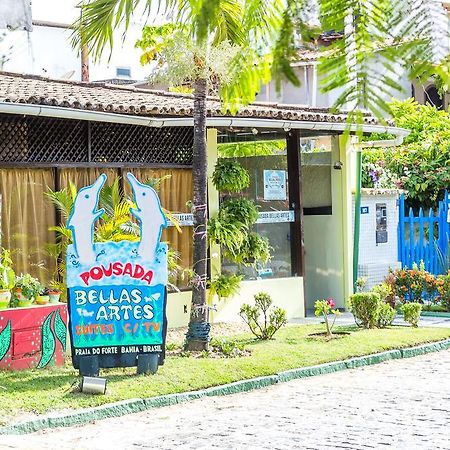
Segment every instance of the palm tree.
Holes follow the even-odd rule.
[[[206,98],[213,82],[220,81],[220,93],[230,111],[234,111],[243,103],[247,103],[254,98],[260,86],[261,78],[268,80],[268,66],[266,57],[258,53],[257,46],[273,37],[281,9],[260,0],[249,0],[245,4],[239,0],[200,1],[196,0],[169,0],[164,2],[165,10],[175,17],[173,26],[157,27],[148,27],[140,46],[146,50],[145,57],[149,60],[158,54],[158,50],[178,43],[178,39],[171,39],[173,33],[182,38],[185,45],[190,45],[193,55],[189,65],[193,70],[191,76],[194,98],[193,187],[193,210],[194,222],[192,306],[186,347],[191,350],[202,350],[208,347],[209,330],[206,293],[207,271],[207,162],[206,139]],[[126,28],[137,2],[133,0],[95,0],[84,5],[78,28],[95,57],[99,57],[106,44],[112,45],[113,29],[123,21]],[[210,64],[211,53],[224,46],[223,58],[229,52],[226,71],[233,74],[225,79]],[[255,61],[252,65],[248,65],[248,59]],[[152,2],[144,2],[149,9]],[[267,27],[260,29],[263,22]],[[239,52],[233,51],[233,47],[238,48]]]
[[[298,86],[299,82],[291,66],[300,42],[315,42],[319,31],[337,30],[343,36],[328,48],[327,57],[321,60],[320,69],[324,77],[323,88],[327,92],[344,86],[336,105],[350,107],[354,110],[349,119],[361,119],[364,110],[369,109],[381,118],[390,108],[383,98],[388,88],[401,88],[396,81],[398,70],[405,70],[414,77],[428,78],[433,69],[431,57],[433,17],[427,13],[432,0],[366,0],[317,0],[320,6],[319,23],[310,27],[308,14],[309,2],[302,0],[93,0],[83,3],[83,13],[76,26],[73,43],[79,46],[81,39],[87,46],[94,59],[98,59],[106,47],[113,47],[115,30],[120,26],[127,30],[132,16],[139,7],[149,14],[157,6],[173,19],[174,30],[182,31],[196,48],[191,66],[197,71],[193,81],[194,119],[193,177],[194,249],[193,268],[196,282],[193,287],[188,349],[202,350],[207,347],[209,329],[206,320],[206,269],[207,247],[205,236],[207,211],[206,98],[212,79],[205,75],[210,50],[226,42],[239,48],[239,52],[230,58],[229,67],[234,76],[220,83],[220,94],[225,108],[233,112],[241,105],[253,100],[260,87],[261,80],[268,81],[269,69],[276,75],[278,84],[283,76]],[[372,71],[368,63],[376,57],[386,69],[381,74]],[[160,28],[161,42],[167,42],[169,32],[163,36]]]

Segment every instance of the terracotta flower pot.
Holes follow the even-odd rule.
[[[58,303],[60,300],[61,292],[59,291],[50,291],[49,294],[49,299],[50,303]]]

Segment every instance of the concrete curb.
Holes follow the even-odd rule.
[[[90,408],[81,409],[67,415],[52,415],[0,428],[0,435],[18,435],[30,433],[50,428],[66,427],[85,424],[93,421],[135,413],[151,409],[178,404],[198,399],[203,397],[229,395],[267,387],[282,382],[319,375],[381,363],[389,360],[407,358],[448,349],[450,348],[450,338],[432,343],[401,349],[382,352],[319,365],[281,371],[274,375],[264,376],[240,381],[196,391],[165,395],[143,399],[131,399]]]

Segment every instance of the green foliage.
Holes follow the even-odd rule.
[[[261,156],[281,155],[286,153],[286,140],[272,140],[268,141],[237,142],[227,143],[218,143],[218,154],[220,158],[233,158],[238,157]]]
[[[219,159],[216,164],[212,177],[213,184],[219,192],[229,192],[233,193],[241,191],[250,186],[250,177],[248,171],[241,166],[238,162],[231,160],[223,159]]]
[[[230,222],[236,223],[240,223],[248,228],[255,224],[258,218],[258,209],[254,202],[245,198],[237,198],[235,199],[231,199],[224,201],[220,207],[219,215],[220,219]]]
[[[36,297],[42,291],[42,286],[38,279],[34,278],[29,274],[25,274],[16,278],[14,288],[20,288],[22,291],[22,295],[27,299],[31,299]]]
[[[433,44],[432,31],[435,25],[435,17],[426,3],[412,4],[406,0],[389,1],[385,0],[372,0],[364,2],[353,0],[348,1],[322,0],[320,4],[321,14],[321,26],[323,30],[343,30],[343,38],[335,40],[325,48],[318,69],[322,77],[322,92],[330,92],[339,87],[344,88],[334,104],[335,108],[347,107],[350,103],[354,108],[351,118],[360,122],[365,110],[369,110],[382,120],[384,113],[389,112],[391,107],[384,100],[404,91],[399,82],[398,73],[404,71],[412,78],[426,79],[436,71],[431,57]]]
[[[236,339],[224,338],[213,338],[210,343],[210,347],[211,347],[213,351],[220,353],[226,357],[231,357],[229,358],[235,357],[242,356],[245,350],[245,343]]]
[[[244,237],[242,244],[234,255],[232,255],[234,260],[237,264],[241,264],[245,266],[250,266],[259,263],[265,264],[271,259],[270,251],[271,247],[268,239],[255,232],[249,232]]]
[[[357,322],[361,323],[364,328],[375,328],[378,322],[379,313],[381,302],[379,294],[372,292],[360,292],[350,296],[349,301],[349,307]]]
[[[450,311],[450,272],[446,273],[448,274],[438,276],[436,281],[437,289],[439,293],[440,297],[440,304],[444,307],[446,311]]]
[[[271,339],[278,330],[287,323],[286,315],[286,311],[281,308],[277,307],[271,309],[272,304],[272,300],[269,294],[262,292],[254,296],[255,300],[255,305],[253,306],[246,304],[242,304],[239,315],[249,327],[251,332],[257,339],[264,340]]]
[[[374,178],[381,179],[388,177],[382,173],[392,173],[396,179],[397,186],[408,191],[407,203],[417,209],[421,207],[436,207],[438,201],[450,183],[450,114],[445,111],[441,111],[429,105],[419,105],[412,98],[402,102],[396,101],[391,103],[393,118],[397,126],[410,130],[410,134],[404,139],[404,144],[395,148],[367,152],[363,153],[363,187],[371,187],[370,167],[376,168]]]
[[[212,295],[216,294],[219,298],[221,300],[234,296],[239,292],[240,288],[240,284],[243,278],[244,277],[234,274],[222,274],[217,276],[209,282],[209,287]]]
[[[335,305],[334,301],[331,297],[326,300],[316,300],[314,305],[315,309],[315,316],[319,317],[322,315],[324,319],[326,327],[327,335],[328,337],[332,337],[332,330],[334,326],[336,318],[340,315],[340,311],[337,309],[333,309]],[[333,314],[334,318],[331,324],[329,322],[329,315]]]
[[[403,314],[404,318],[405,321],[409,323],[414,327],[418,327],[419,322],[422,309],[422,305],[419,303],[412,302],[408,302],[404,304],[403,304],[400,309]]]
[[[0,289],[5,290],[9,290],[13,288],[15,281],[15,274],[12,268],[12,262],[9,251],[3,248],[1,252],[0,269]]]
[[[246,236],[246,230],[244,230],[242,224],[223,221],[218,218],[212,218],[208,219],[208,227],[207,232],[210,241],[220,245],[225,251],[229,255],[233,258],[237,255],[243,243]]]
[[[393,294],[399,297],[402,302],[407,298],[411,301],[416,302],[422,302],[424,297],[428,299],[435,296],[437,287],[436,278],[428,272],[424,270],[423,263],[420,268],[416,266],[411,269],[403,269],[391,270],[385,280],[386,283],[389,284],[392,290]]]
[[[389,303],[392,307],[395,307],[395,301],[393,293],[393,290],[391,285],[385,282],[383,282],[371,288],[372,292],[378,293],[380,296],[381,301],[385,303]]]
[[[381,302],[379,309],[378,315],[377,326],[379,328],[384,328],[391,325],[394,319],[396,314],[396,310],[389,304],[387,303]]]

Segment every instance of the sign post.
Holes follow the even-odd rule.
[[[69,308],[69,327],[71,339],[73,364],[82,376],[98,376],[100,368],[137,366],[138,372],[156,372],[159,365],[163,364],[165,354],[167,283],[167,244],[160,242],[162,230],[167,224],[158,196],[150,186],[140,183],[130,172],[127,176],[132,188],[136,207],[130,211],[140,224],[140,239],[136,242],[127,241],[111,242],[94,242],[94,224],[105,212],[97,209],[100,192],[106,180],[106,175],[102,174],[91,186],[83,187],[78,193],[66,227],[72,231],[73,243],[67,248],[67,277]]]

